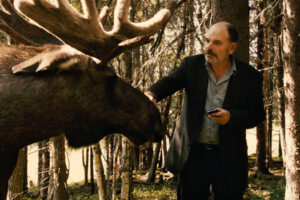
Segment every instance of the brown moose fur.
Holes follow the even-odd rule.
[[[111,68],[97,64],[89,57],[84,56],[71,63],[70,67],[66,66],[75,56],[65,56],[62,60],[58,59],[55,66],[49,66],[36,73],[40,63],[35,63],[23,69],[17,74],[13,74],[12,67],[28,59],[45,50],[56,49],[56,46],[38,47],[0,45],[0,152],[0,200],[5,200],[8,180],[15,166],[19,149],[29,144],[65,133],[69,146],[78,147],[95,143],[105,136],[111,133],[120,132],[126,136],[135,144],[143,144],[146,140],[157,141],[162,138],[161,122],[158,110],[141,92],[133,88],[115,74]]]

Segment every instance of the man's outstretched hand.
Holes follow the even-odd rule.
[[[155,97],[155,94],[151,93],[153,92],[147,91],[144,93],[150,100],[151,101],[155,104],[157,103],[157,101]]]

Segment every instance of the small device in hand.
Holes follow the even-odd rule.
[[[211,115],[211,114],[219,112],[219,110],[215,109],[211,109],[206,112],[210,115]]]

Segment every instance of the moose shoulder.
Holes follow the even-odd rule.
[[[0,74],[0,103],[1,107],[0,112],[0,131],[1,148],[2,152],[11,149],[18,149],[28,144],[65,133],[69,144],[74,147],[78,147],[94,143],[110,133],[121,132],[135,143],[140,144],[148,140],[153,141],[157,141],[162,138],[161,131],[161,124],[158,111],[154,105],[139,91],[133,88],[116,75],[112,69],[108,67],[96,64],[90,57],[83,55],[78,59],[78,55],[65,56],[56,60],[54,66],[48,66],[36,72],[39,63],[32,63],[32,66],[27,66],[14,74],[11,67],[21,62],[33,60],[35,55],[40,53],[44,48],[17,46],[11,46],[1,45]]]
[[[78,147],[95,143],[108,134],[119,132],[125,135],[135,144],[141,144],[147,141],[159,141],[162,137],[161,123],[159,113],[155,105],[146,98],[143,93],[133,88],[114,73],[111,68],[97,64],[88,56],[80,55],[63,57],[63,61],[58,59],[55,65],[35,72],[39,65],[34,62],[29,66],[13,73],[12,66],[24,61],[28,62],[33,57],[45,48],[0,45],[0,52],[0,137],[1,169],[0,178],[3,185],[7,183],[9,176],[15,165],[18,149],[26,145],[65,133],[69,146]]]

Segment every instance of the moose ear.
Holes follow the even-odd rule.
[[[12,67],[13,74],[24,73],[30,73],[47,72],[51,71],[55,72],[68,71],[83,71],[88,68],[89,56],[83,54],[69,47],[63,47],[58,50],[48,52],[39,54],[19,64]]]

